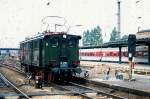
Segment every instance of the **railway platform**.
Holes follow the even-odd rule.
[[[146,65],[136,64],[135,68],[135,72],[134,77],[137,79],[134,81],[130,81],[127,79],[125,79],[129,77],[128,76],[127,74],[129,69],[129,65],[124,63],[122,64],[115,63],[99,62],[89,62],[81,61],[81,65],[82,69],[87,70],[89,72],[89,76],[88,81],[94,83],[99,84],[99,85],[111,88],[118,90],[126,91],[127,92],[141,95],[150,96],[150,66]],[[115,70],[121,70],[123,76],[123,80],[120,80],[116,79],[115,74]],[[104,74],[105,76],[104,71],[109,68],[110,68],[110,75],[109,73],[110,78],[107,80],[103,80]]]
[[[137,94],[145,96],[150,96],[150,76],[140,75],[135,75],[136,77],[136,81],[132,81],[116,80],[115,78],[111,78],[107,80],[104,80],[100,78],[96,78],[90,79],[87,81],[94,83],[107,87],[113,88],[113,89],[125,91],[131,93]]]
[[[129,69],[129,64],[125,63],[120,64],[116,63],[106,62],[100,62],[86,61],[82,61],[81,60],[80,65],[82,68],[92,69],[96,69],[96,72],[103,72],[105,68],[106,66],[106,68],[109,67],[112,69],[110,70],[118,70],[119,69],[123,71],[128,71]],[[149,65],[141,64],[135,64],[135,68],[134,66],[135,70],[134,69],[135,73],[139,74],[146,75],[150,76],[150,66]]]

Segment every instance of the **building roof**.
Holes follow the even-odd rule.
[[[138,33],[149,32],[150,32],[150,29],[145,29],[147,30],[142,30],[136,33]]]

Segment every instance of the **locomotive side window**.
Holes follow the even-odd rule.
[[[58,42],[59,44],[58,39],[59,38],[53,38],[51,41],[51,46],[54,47],[58,47]]]
[[[75,47],[77,44],[77,40],[72,38],[72,39],[69,40],[68,45],[71,47]]]

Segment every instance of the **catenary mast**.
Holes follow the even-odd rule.
[[[120,40],[121,34],[121,18],[120,11],[121,13],[120,5],[121,1],[119,0],[117,0],[118,9],[117,18],[117,29],[118,27],[117,32],[117,39]]]

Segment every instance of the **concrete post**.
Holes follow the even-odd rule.
[[[150,44],[148,44],[148,65],[150,65]]]
[[[122,62],[121,58],[122,58],[121,52],[121,48],[123,47],[119,46],[119,64],[123,63]]]

